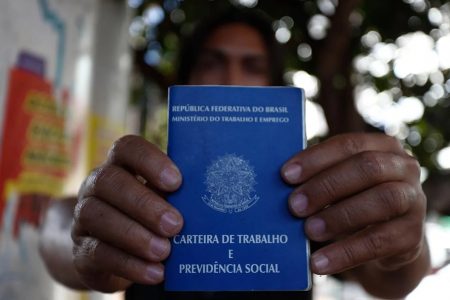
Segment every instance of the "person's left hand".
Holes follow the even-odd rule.
[[[426,199],[420,184],[420,167],[417,161],[403,150],[402,146],[396,139],[380,134],[348,134],[337,136],[303,151],[289,160],[282,168],[282,176],[287,183],[297,186],[290,196],[289,205],[291,212],[296,216],[305,218],[305,232],[312,241],[328,242],[328,245],[316,251],[311,258],[311,270],[317,274],[330,274],[339,273],[369,262],[374,262],[383,270],[394,270],[406,265],[415,260],[420,253],[424,244],[424,220],[426,212]]]

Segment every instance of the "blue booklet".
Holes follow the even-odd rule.
[[[169,129],[168,154],[179,168],[183,176],[183,183],[179,190],[169,196],[168,201],[181,211],[185,221],[183,230],[172,239],[172,251],[166,263],[165,287],[167,291],[293,291],[308,290],[311,284],[309,265],[309,244],[303,229],[303,220],[293,217],[288,210],[288,196],[294,188],[284,183],[280,175],[280,169],[286,161],[305,147],[304,98],[302,89],[290,87],[187,86],[174,86],[169,89]]]

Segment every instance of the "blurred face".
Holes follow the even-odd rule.
[[[267,50],[264,41],[259,32],[247,25],[242,23],[230,23],[222,26],[215,30],[212,34],[206,41],[198,57],[198,61],[191,74],[189,84],[194,85],[235,85],[258,86],[265,86],[270,84],[270,76]]]

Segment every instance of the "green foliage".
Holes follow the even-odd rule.
[[[176,67],[175,61],[182,38],[190,32],[197,22],[207,16],[241,4],[236,0],[184,1],[172,0],[156,1],[146,0],[136,10],[135,22],[142,23],[130,38],[131,44],[136,50],[145,49],[148,53],[153,51],[154,57],[147,62],[151,69],[167,79],[167,84],[171,83],[175,77]],[[439,25],[430,21],[429,12],[430,8],[442,8],[446,4],[446,0],[420,1],[399,0],[389,1],[367,1],[361,1],[350,16],[351,30],[350,41],[351,47],[347,54],[352,60],[359,56],[369,56],[373,48],[362,43],[363,36],[372,30],[380,36],[378,43],[395,44],[399,37],[408,33],[420,31],[430,36],[435,43],[442,34],[439,30]],[[274,29],[280,26],[286,26],[292,35],[284,45],[287,70],[304,70],[319,77],[320,52],[335,50],[323,48],[327,37],[321,38],[314,36],[309,28],[312,18],[318,16],[331,24],[337,17],[334,13],[338,1],[291,0],[287,1],[241,1],[241,3],[248,3],[270,16],[274,21]],[[441,173],[434,160],[436,152],[449,144],[450,138],[450,69],[439,69],[444,81],[437,83],[445,91],[434,105],[427,104],[422,118],[407,124],[409,135],[402,137],[407,145],[419,159],[421,163],[433,172]],[[353,88],[353,85],[369,85],[379,92],[386,91],[393,91],[393,99],[395,103],[403,97],[414,97],[425,103],[430,91],[436,83],[429,78],[419,84],[413,75],[403,80],[394,73],[394,61],[388,61],[389,71],[379,76],[375,76],[370,72],[361,72],[354,68],[348,75],[338,70],[333,83],[337,89]],[[159,22],[149,25],[143,21],[152,7],[161,9],[165,17]],[[162,145],[165,141],[166,125],[157,128],[153,128],[148,136]],[[312,55],[304,57],[298,55],[299,44],[308,45],[312,50]],[[141,97],[144,89],[138,83],[133,94],[134,99]],[[353,99],[344,99],[341,101],[353,101]],[[161,86],[162,91],[168,86]],[[166,115],[164,111],[157,114]],[[448,12],[450,7],[447,3]],[[380,130],[386,129],[381,126]]]

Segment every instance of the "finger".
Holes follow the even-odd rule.
[[[181,214],[176,209],[154,192],[141,183],[132,175],[122,168],[112,165],[106,165],[93,171],[86,181],[80,193],[80,197],[96,197],[107,202],[158,235],[168,237],[173,236],[181,230],[183,224],[183,220]],[[80,201],[75,212],[84,207],[86,201]]]
[[[157,262],[161,261],[167,257],[170,251],[170,244],[168,239],[159,237],[149,231],[141,225],[120,212],[118,210],[104,202],[92,197],[86,199],[83,208],[80,210],[75,219],[74,231],[80,231],[76,228],[81,228],[86,231],[92,236],[111,246],[119,248],[130,254],[152,262]]]
[[[345,239],[341,240],[322,248],[314,253],[311,258],[311,268],[314,273],[323,275],[339,273],[367,262],[402,254],[407,252],[421,243],[423,235],[423,228],[421,222],[411,222],[412,218],[404,217],[369,227]]]
[[[343,160],[362,152],[371,151],[389,152],[401,155],[406,155],[400,142],[394,138],[381,134],[357,134],[353,133],[336,136],[316,145],[304,150],[286,162],[281,170],[282,176],[287,183],[292,184],[298,184],[305,181],[314,175],[330,167]]]
[[[155,187],[164,191],[175,191],[180,185],[182,180],[180,171],[178,169],[168,156],[158,149],[158,148],[141,137],[131,135],[127,135],[116,141],[108,153],[107,163],[117,165],[125,168],[129,170],[133,173],[141,176]]]
[[[339,200],[355,194],[375,185],[390,181],[402,181],[411,177],[411,183],[419,179],[420,169],[417,161],[412,158],[389,153],[369,151],[360,153],[351,158],[339,163],[320,173],[305,182],[292,193],[289,198],[289,205],[292,212],[297,216],[302,217],[310,215]]]
[[[349,234],[373,224],[384,222],[403,215],[410,210],[418,196],[415,188],[409,184],[401,182],[391,182],[382,184],[330,206],[311,217],[306,220],[305,225],[305,231],[310,239],[321,242],[334,239],[344,234]]]
[[[106,293],[112,293],[125,290],[132,285],[131,281],[111,274],[111,273],[95,269],[88,272],[78,273],[81,281],[87,288],[101,292]]]
[[[114,276],[123,278],[130,281],[143,284],[150,284],[152,285],[160,283],[164,277],[164,266],[160,263],[149,263],[128,254],[116,248],[108,246],[107,244],[103,243],[96,239],[90,238],[84,238],[81,243],[75,247],[74,254],[74,264],[80,274],[89,274],[101,272],[106,272]],[[90,284],[96,284],[95,280]]]

